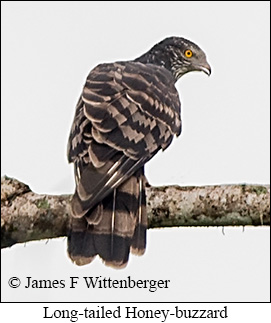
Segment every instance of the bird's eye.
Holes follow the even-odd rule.
[[[191,58],[193,54],[191,50],[189,49],[188,48],[185,52],[185,56],[188,58]]]

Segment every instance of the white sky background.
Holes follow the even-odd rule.
[[[182,103],[183,133],[166,151],[157,155],[146,167],[146,175],[152,185],[178,184],[183,185],[194,185],[240,183],[269,184],[270,174],[270,122],[269,93],[270,84],[269,45],[270,29],[269,2],[188,2],[184,1],[138,2],[2,2],[2,87],[1,174],[14,177],[30,185],[31,189],[38,193],[62,194],[74,192],[74,183],[72,165],[68,165],[66,158],[67,141],[77,101],[89,71],[99,63],[133,59],[150,49],[155,43],[169,36],[182,36],[196,42],[205,52],[212,69],[212,75],[208,78],[204,73],[191,73],[183,77],[177,84]],[[181,228],[162,230],[149,230],[147,252],[143,257],[132,257],[126,269],[119,271],[104,267],[98,258],[92,265],[81,268],[73,266],[66,255],[66,239],[28,243],[2,251],[2,300],[11,301],[127,301],[269,301],[269,229],[241,228],[226,228],[223,236],[221,228]],[[7,286],[8,277],[17,276],[24,282],[27,275],[37,279],[67,279],[71,276],[97,276],[125,279],[129,274],[135,279],[171,279],[171,288],[151,293],[144,291],[116,291],[101,290],[93,292],[81,286],[73,290],[66,288],[59,290],[12,289]]]

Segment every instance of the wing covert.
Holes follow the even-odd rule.
[[[132,159],[137,159],[143,156],[150,155],[158,149],[167,147],[171,141],[174,134],[179,135],[181,130],[180,109],[180,103],[178,94],[173,82],[171,74],[165,69],[149,64],[142,64],[138,62],[125,62],[125,64],[121,63],[107,64],[100,65],[90,73],[83,91],[82,97],[84,104],[84,115],[92,122],[92,135],[95,140],[100,143],[104,143],[117,150],[119,150]]]

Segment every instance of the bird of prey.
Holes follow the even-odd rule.
[[[118,268],[126,267],[130,252],[139,255],[145,252],[147,222],[145,189],[147,182],[144,173],[144,165],[160,150],[165,150],[170,144],[174,136],[179,136],[181,132],[180,99],[175,84],[180,77],[191,71],[202,71],[210,76],[211,70],[205,54],[195,43],[180,37],[169,37],[156,44],[147,52],[134,60],[100,64],[89,73],[77,105],[68,143],[68,161],[74,164],[76,189],[71,202],[71,227],[68,237],[68,255],[78,266],[90,263],[96,255],[100,256],[106,265]]]

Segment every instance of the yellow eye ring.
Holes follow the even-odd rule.
[[[187,58],[191,58],[193,55],[192,51],[189,49],[188,48],[185,52],[185,55]]]

